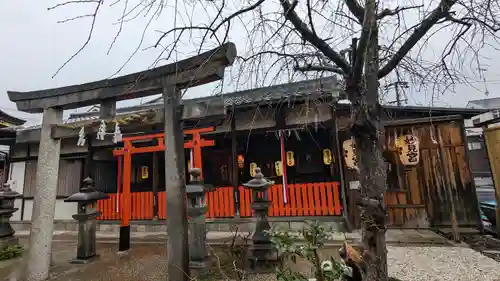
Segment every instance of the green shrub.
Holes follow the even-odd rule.
[[[9,245],[0,250],[0,260],[6,260],[14,258],[21,256],[24,249],[23,248],[21,245]]]
[[[338,262],[335,258],[331,257],[327,260],[321,261],[318,250],[324,246],[329,235],[325,229],[318,221],[314,222],[306,222],[302,230],[298,233],[283,231],[271,231],[267,234],[271,236],[272,242],[276,248],[280,257],[284,260],[290,260],[295,263],[299,257],[312,263],[314,276],[317,281],[332,281],[342,279],[342,277],[349,273],[349,269],[344,263]],[[278,269],[276,274],[278,281],[306,281],[310,279],[303,274],[293,271],[283,263]],[[299,243],[299,237],[305,239]]]

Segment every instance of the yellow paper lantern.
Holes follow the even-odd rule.
[[[323,161],[325,165],[329,165],[331,164],[333,160],[332,153],[330,149],[323,149]]]
[[[344,157],[345,163],[348,168],[357,170],[358,169],[357,164],[356,152],[354,140],[350,139],[349,140],[345,140],[343,143]]]
[[[256,173],[255,170],[257,168],[257,164],[255,162],[251,162],[253,163],[250,163],[250,176],[253,177],[254,177]]]
[[[148,170],[148,166],[142,166],[141,169],[141,178],[143,179],[147,179],[149,176]]]
[[[275,163],[275,167],[276,175],[278,176],[282,176],[283,174],[283,169],[282,162],[280,161],[276,161]]]
[[[286,154],[286,160],[287,166],[291,167],[295,165],[294,154],[294,152],[292,151],[287,151]]]
[[[418,137],[411,134],[406,134],[398,137],[396,144],[399,152],[399,156],[401,161],[403,165],[408,166],[413,166],[418,164],[419,162],[420,151],[419,150],[419,141]]]
[[[237,156],[237,160],[238,168],[244,168],[244,156],[240,154],[240,155]]]

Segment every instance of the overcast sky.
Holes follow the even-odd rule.
[[[27,119],[31,123],[39,121],[39,116],[16,112],[14,103],[8,101],[6,90],[26,91],[84,83],[109,77],[117,72],[138,46],[147,20],[143,18],[138,18],[124,25],[123,31],[108,55],[107,51],[119,26],[111,24],[121,15],[121,8],[109,8],[110,0],[105,4],[106,8],[101,10],[96,25],[92,40],[88,46],[54,78],[51,78],[57,70],[81,45],[86,39],[91,21],[87,19],[68,22],[63,24],[56,22],[82,14],[85,9],[82,5],[48,11],[47,8],[63,1],[60,0],[28,1],[5,1],[0,1],[0,79],[1,109],[15,116]],[[144,36],[143,43],[138,52],[118,74],[124,74],[144,70],[151,66],[161,50],[155,49],[142,50],[156,41],[158,37],[157,29],[167,30],[166,26],[173,26],[173,17],[166,11],[160,19],[155,21]],[[485,98],[485,83],[477,82],[473,86],[457,85],[455,93],[449,92],[434,101],[434,105],[462,107],[468,100]],[[496,89],[500,84],[500,70],[494,70],[495,66],[500,64],[500,53],[491,51],[487,54],[489,65],[485,65],[486,73],[485,77],[490,97],[500,96]],[[431,101],[430,94],[413,92],[409,97],[409,104],[429,105]],[[214,84],[188,91],[187,97],[194,97],[214,93]],[[233,38],[238,47],[238,38]],[[173,10],[172,5],[167,9]],[[177,56],[182,59],[183,54]]]

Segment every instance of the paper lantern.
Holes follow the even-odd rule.
[[[332,157],[332,153],[330,149],[323,149],[323,161],[325,165],[329,165],[331,164],[333,159]]]
[[[282,176],[283,174],[283,170],[282,161],[276,161],[275,163],[275,167],[276,175],[278,176]]]
[[[295,165],[294,154],[294,152],[292,151],[287,151],[286,154],[286,160],[287,166],[291,167]]]
[[[148,170],[148,166],[142,166],[141,169],[141,178],[143,179],[147,179],[149,176]]]
[[[418,137],[411,134],[407,134],[402,136],[398,137],[396,144],[397,149],[398,147],[399,155],[400,159],[403,165],[408,166],[413,166],[419,164],[419,157],[420,153],[419,148],[419,141]]]
[[[356,152],[354,140],[350,139],[349,140],[345,140],[343,143],[344,157],[345,163],[348,168],[357,170],[358,169],[357,164]]]
[[[240,154],[240,155],[237,156],[237,162],[238,168],[244,168],[244,156]]]
[[[255,170],[257,168],[257,164],[255,162],[251,162],[253,163],[250,163],[250,176],[253,177],[254,177],[256,173]]]

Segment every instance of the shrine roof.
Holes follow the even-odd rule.
[[[20,126],[26,123],[26,121],[15,117],[1,110],[0,111],[0,128],[11,127]]]
[[[295,82],[251,89],[214,95],[212,96],[196,98],[184,101],[187,102],[195,102],[216,100],[219,99],[223,101],[226,106],[239,106],[252,105],[257,103],[276,102],[274,101],[302,98],[309,98],[315,94],[323,97],[329,94],[337,94],[342,91],[342,82],[335,76],[321,78],[310,80],[306,80]],[[163,98],[161,97],[148,103],[150,104],[158,103],[163,104]]]

